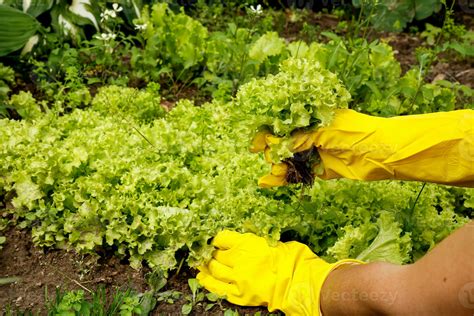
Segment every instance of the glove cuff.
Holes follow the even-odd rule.
[[[320,307],[320,296],[322,287],[329,274],[334,270],[346,265],[363,264],[364,262],[358,260],[350,259],[341,260],[335,263],[330,264],[319,258],[314,258],[310,263],[306,262],[302,262],[300,267],[296,266],[291,283],[284,301],[284,305],[277,308],[273,308],[273,310],[278,309],[288,315],[314,315],[318,316],[322,315]]]

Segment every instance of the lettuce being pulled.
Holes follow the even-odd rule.
[[[410,254],[412,246],[410,236],[408,233],[403,234],[399,224],[390,212],[382,211],[376,223],[369,222],[356,227],[349,225],[344,228],[345,234],[332,247],[328,249],[328,254],[338,260],[349,258],[354,258],[366,262],[383,261],[398,264],[406,263],[411,261]]]
[[[279,73],[275,75],[270,75],[262,79],[254,79],[241,87],[237,95],[237,104],[242,112],[247,114],[246,123],[255,128],[266,126],[270,128],[275,135],[282,136],[289,136],[292,131],[299,128],[327,126],[331,121],[336,108],[347,108],[351,96],[336,75],[327,70],[322,68],[318,62],[310,62],[305,59],[291,58],[282,62]]]
[[[412,247],[409,233],[403,233],[399,223],[395,219],[393,215],[387,212],[382,212],[377,222],[379,230],[378,234],[369,246],[357,256],[357,259],[367,262],[384,261],[399,264],[410,262],[411,259],[409,254]]]

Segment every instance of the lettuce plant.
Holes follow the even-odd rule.
[[[236,98],[236,105],[247,117],[247,124],[256,129],[266,125],[275,134],[281,136],[288,136],[296,129],[302,128],[326,126],[331,122],[335,109],[342,108],[347,108],[351,97],[349,93],[339,80],[336,75],[321,67],[318,62],[311,63],[305,59],[291,58],[282,62],[279,73],[275,75],[270,75],[262,79],[254,79],[241,87]]]

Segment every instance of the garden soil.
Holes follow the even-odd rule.
[[[111,298],[117,289],[127,290],[129,288],[141,293],[149,290],[145,278],[150,269],[133,270],[127,262],[122,262],[113,256],[107,257],[101,257],[89,255],[80,255],[72,251],[52,249],[44,249],[34,246],[32,242],[31,233],[26,230],[20,230],[16,228],[11,228],[3,233],[7,240],[0,252],[0,279],[6,277],[19,277],[20,281],[0,286],[0,316],[4,313],[4,309],[9,305],[11,310],[32,311],[34,315],[46,315],[45,305],[46,297],[50,301],[54,300],[57,285],[61,285],[61,290],[83,290],[86,294],[90,291],[96,290],[99,286],[105,286],[107,298]],[[207,312],[201,304],[195,307],[190,315],[223,315],[226,309],[237,310],[240,315],[252,315],[260,311],[262,316],[269,313],[265,308],[239,307],[222,301],[222,309],[218,304]],[[195,277],[197,271],[185,269],[176,274],[171,273],[167,285],[162,290],[175,290],[185,294],[191,294],[188,286],[187,279]],[[151,315],[180,315],[182,306],[186,303],[185,299],[179,299],[174,304],[158,303]]]

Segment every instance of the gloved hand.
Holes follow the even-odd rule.
[[[333,122],[328,126],[311,132],[302,132],[292,135],[292,151],[296,153],[315,147],[318,151],[321,163],[320,167],[322,172],[318,176],[323,179],[344,178],[359,180],[380,180],[385,179],[414,180],[461,186],[474,187],[474,110],[463,110],[386,118],[369,116],[345,109],[338,109]],[[287,185],[286,173],[289,165],[283,162],[278,164],[272,164],[272,173],[259,179],[259,185],[265,187]],[[268,133],[258,133],[254,139],[251,151],[256,152],[264,151],[266,160],[271,162],[271,145],[277,143],[280,139]]]
[[[268,306],[269,311],[279,310],[289,315],[320,315],[320,292],[325,279],[332,270],[347,264],[358,264],[363,262],[349,259],[330,264],[316,256],[307,246],[297,242],[278,243],[275,247],[270,247],[265,239],[249,233],[243,234],[226,230],[217,234],[213,241],[213,245],[217,248],[213,255],[213,259],[205,266],[200,267],[200,273],[196,276],[200,283],[208,290],[219,295],[225,296],[228,301],[235,304],[245,306]]]

